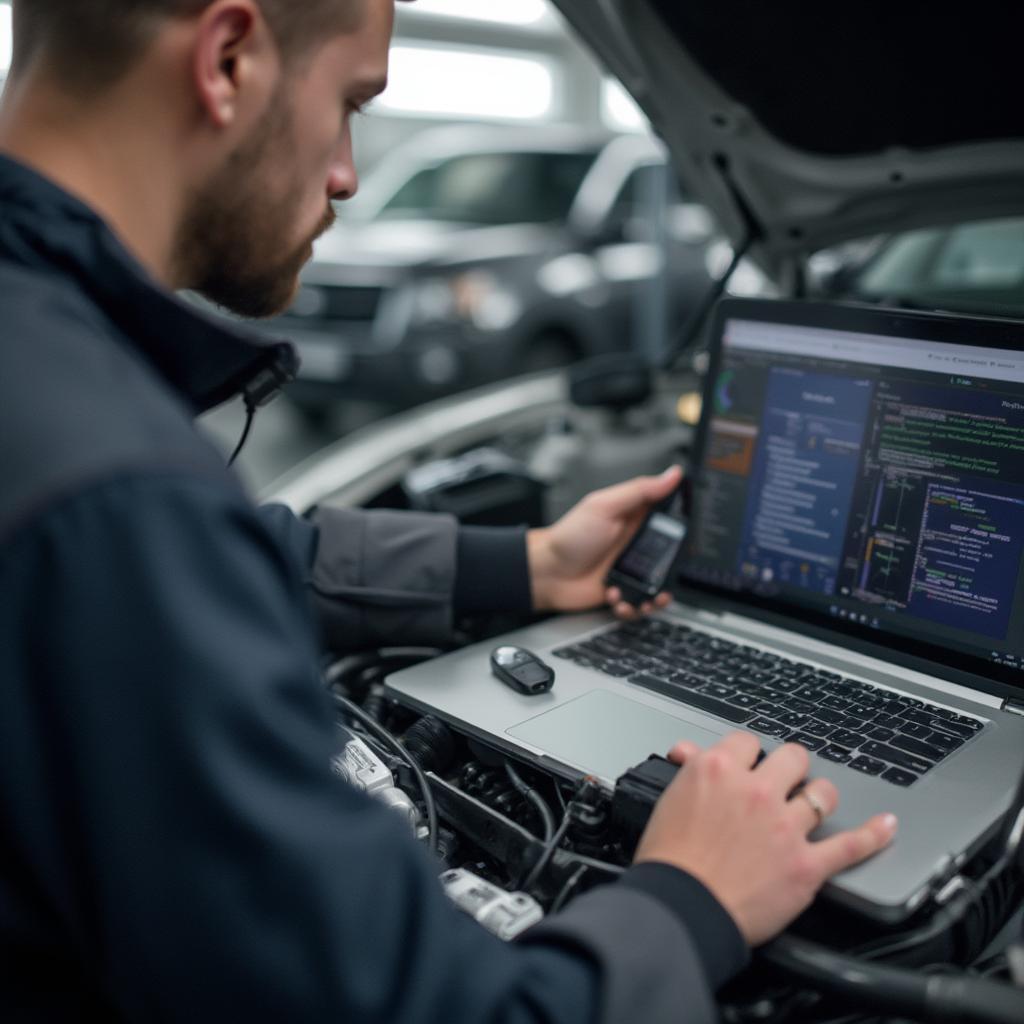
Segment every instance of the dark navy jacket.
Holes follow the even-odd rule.
[[[287,350],[261,344],[199,313],[156,286],[91,210],[23,166],[0,157],[0,1018],[8,1024],[65,1020],[306,1022],[699,1021],[714,1019],[710,988],[740,966],[746,951],[726,914],[696,881],[663,865],[631,869],[620,884],[589,893],[509,947],[451,909],[436,882],[437,866],[414,844],[397,816],[340,783],[328,768],[336,742],[330,709],[317,675],[321,628],[335,647],[443,637],[458,604],[490,599],[472,565],[500,566],[506,592],[494,604],[529,601],[521,535],[459,531],[452,520],[332,511],[307,522],[280,508],[257,510],[191,421],[195,414],[260,381]]]

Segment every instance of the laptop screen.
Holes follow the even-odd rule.
[[[695,466],[693,516],[682,578],[806,613],[879,640],[900,637],[962,653],[967,669],[979,658],[990,676],[1021,683],[1024,671],[1024,351],[1024,324],[808,304],[728,301],[720,307]]]

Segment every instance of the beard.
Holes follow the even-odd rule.
[[[282,246],[291,236],[296,216],[295,196],[303,194],[305,183],[294,174],[281,181],[281,168],[288,169],[287,155],[294,151],[290,105],[282,92],[277,94],[251,137],[228,156],[223,166],[192,195],[182,220],[175,244],[176,279],[215,303],[243,317],[262,318],[278,314],[289,306],[297,290],[299,273],[311,255],[312,243],[335,222],[335,214],[329,203],[315,231],[289,250],[281,253]]]

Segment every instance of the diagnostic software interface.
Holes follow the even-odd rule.
[[[721,360],[713,383],[708,430],[696,481],[694,518],[684,573],[696,581],[780,599],[865,626],[942,644],[1000,665],[1024,670],[1024,355],[1013,352],[732,318],[726,322]]]

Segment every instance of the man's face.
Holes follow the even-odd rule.
[[[312,255],[312,242],[334,222],[331,199],[347,199],[356,192],[357,180],[352,161],[350,118],[360,107],[382,90],[386,77],[394,0],[368,0],[366,20],[357,31],[325,41],[283,75],[279,87],[254,131],[195,193],[183,219],[177,242],[177,264],[187,285],[224,307],[245,316],[266,317],[284,310],[295,295],[300,270]]]

